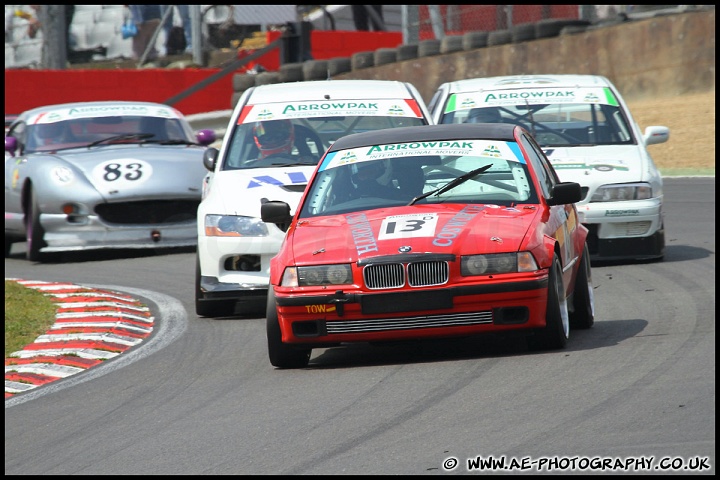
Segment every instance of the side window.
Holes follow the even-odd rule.
[[[552,188],[559,180],[554,170],[542,151],[533,139],[527,135],[523,133],[521,140],[523,148],[527,151],[529,159],[532,164],[533,168],[537,173],[542,193],[545,198],[549,198]]]

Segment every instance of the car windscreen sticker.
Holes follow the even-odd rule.
[[[500,106],[533,104],[586,104],[591,103],[618,106],[618,101],[609,88],[521,88],[510,90],[488,90],[455,94],[451,95],[446,105],[445,113],[491,106]]]
[[[170,107],[160,107],[141,105],[109,105],[105,106],[82,106],[56,110],[49,112],[40,113],[30,118],[28,122],[30,124],[54,123],[55,122],[75,119],[86,118],[127,116],[157,117],[168,118],[179,118],[177,111]]]
[[[525,163],[521,150],[515,142],[508,142],[493,140],[445,140],[441,141],[430,141],[377,145],[369,146],[328,153],[317,170],[322,171],[353,163],[396,158],[427,156],[481,157],[502,159],[511,162],[518,162]]]
[[[434,213],[424,213],[420,214],[394,215],[383,219],[378,236],[378,240],[411,238],[416,237],[432,237],[435,233],[438,219],[438,215]]]
[[[416,102],[402,99],[381,100],[352,100],[318,101],[287,102],[259,105],[249,105],[243,108],[238,119],[238,124],[250,123],[259,121],[315,117],[350,116],[382,116],[423,118]]]
[[[124,188],[133,188],[147,181],[152,175],[153,169],[150,163],[141,160],[128,158],[126,159],[117,159],[103,162],[94,167],[92,171],[92,177],[94,185],[99,189],[101,188],[105,189],[109,192]]]

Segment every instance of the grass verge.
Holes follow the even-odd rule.
[[[34,342],[38,336],[45,333],[56,321],[56,305],[46,296],[42,293],[11,280],[5,280],[5,355],[6,359],[13,352],[21,350],[26,346]]]

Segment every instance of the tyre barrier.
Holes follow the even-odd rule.
[[[356,53],[351,56],[351,64],[352,70],[357,70],[374,66],[374,51],[365,51]]]
[[[440,54],[440,45],[441,41],[436,39],[427,39],[419,42],[418,47],[418,57],[422,57],[433,56]]]
[[[402,45],[398,46],[397,51],[397,61],[403,61],[418,58],[418,44],[408,44],[406,45]]]
[[[374,53],[374,65],[378,66],[397,62],[397,49],[393,48],[378,48]]]
[[[463,50],[463,35],[452,35],[444,37],[441,41],[440,46],[440,54],[447,54]]]
[[[305,81],[318,80],[323,80],[327,79],[329,75],[328,70],[328,60],[308,60],[303,63],[303,67],[302,68]]]

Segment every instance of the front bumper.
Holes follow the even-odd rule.
[[[581,204],[577,205],[580,222],[589,229],[588,244],[591,258],[595,260],[647,259],[660,258],[664,255],[665,239],[662,206],[662,200],[658,198],[639,201],[609,202]]]
[[[537,329],[545,326],[548,278],[544,276],[533,280],[513,282],[379,293],[345,293],[338,291],[324,295],[298,295],[287,289],[274,286],[283,343],[318,346],[352,342],[371,342],[466,336],[485,333],[495,333]]]
[[[42,214],[40,220],[45,231],[44,240],[48,245],[40,250],[47,253],[56,252],[93,250],[100,249],[145,249],[197,246],[197,228],[194,220],[184,222],[153,225],[113,225],[104,223],[96,216],[88,216],[85,222],[81,224],[69,223],[67,215],[61,214]]]

